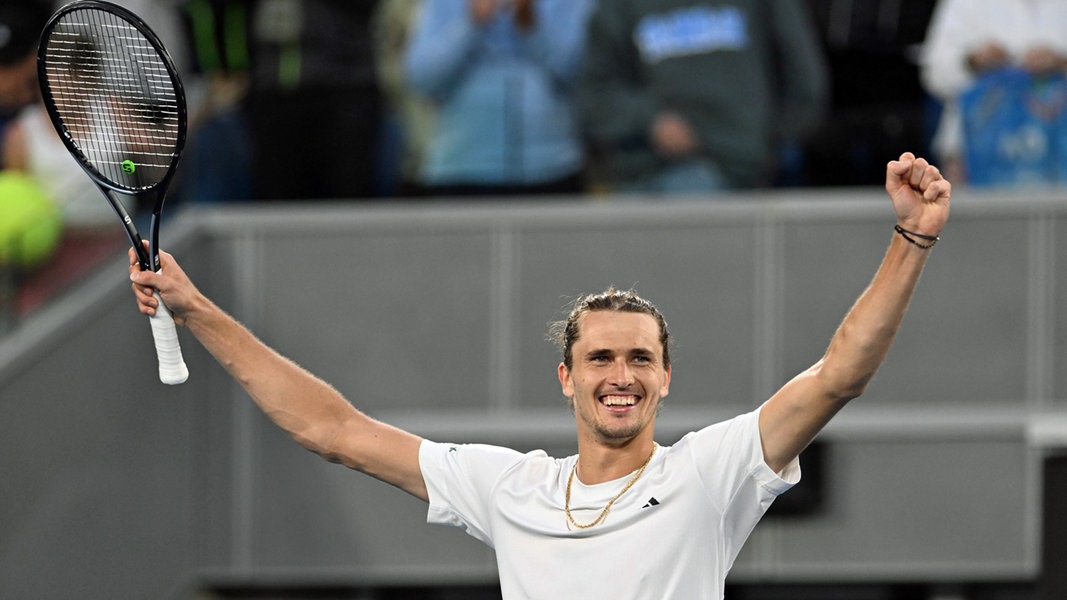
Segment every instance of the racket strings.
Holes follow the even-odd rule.
[[[46,43],[44,65],[48,92],[68,137],[97,172],[118,187],[134,190],[152,187],[164,179],[177,156],[182,137],[182,104],[171,73],[159,51],[134,25],[108,12],[92,9],[71,11],[56,23]]]

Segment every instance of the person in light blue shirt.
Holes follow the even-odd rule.
[[[455,195],[573,193],[582,191],[585,153],[572,90],[583,61],[586,25],[594,0],[426,0],[417,20],[405,59],[406,74],[412,90],[431,99],[438,109],[436,129],[417,177],[429,195]]]

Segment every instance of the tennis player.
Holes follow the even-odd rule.
[[[162,274],[140,271],[132,254],[130,272],[140,312],[151,315],[157,307],[150,290],[156,288],[175,316],[242,385],[261,409],[302,445],[326,458],[383,480],[429,503],[428,521],[458,526],[495,549],[503,598],[722,599],[726,575],[746,538],[775,498],[800,480],[798,454],[848,401],[860,395],[884,359],[900,325],[927,258],[948,217],[951,185],[927,160],[906,153],[887,165],[886,184],[897,218],[885,256],[875,276],[839,326],[825,354],[754,411],[688,434],[671,447],[654,442],[654,427],[660,403],[669,391],[671,376],[667,327],[657,308],[631,292],[611,290],[578,300],[568,318],[555,328],[563,354],[557,377],[575,415],[579,454],[557,460],[540,451],[524,454],[502,447],[431,442],[366,416],[326,383],[275,352],[198,291],[171,254],[161,253]]]

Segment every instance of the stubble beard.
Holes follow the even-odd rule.
[[[578,410],[573,399],[571,399],[571,406],[573,411],[577,412],[579,418],[600,441],[613,445],[633,439],[641,433],[649,424],[649,419],[643,416],[634,421],[612,427],[611,424],[598,420],[595,415],[583,410]],[[654,414],[658,414],[660,406],[657,406]]]

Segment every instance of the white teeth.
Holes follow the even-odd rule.
[[[636,399],[631,396],[604,396],[601,402],[607,406],[631,406],[636,404]]]

